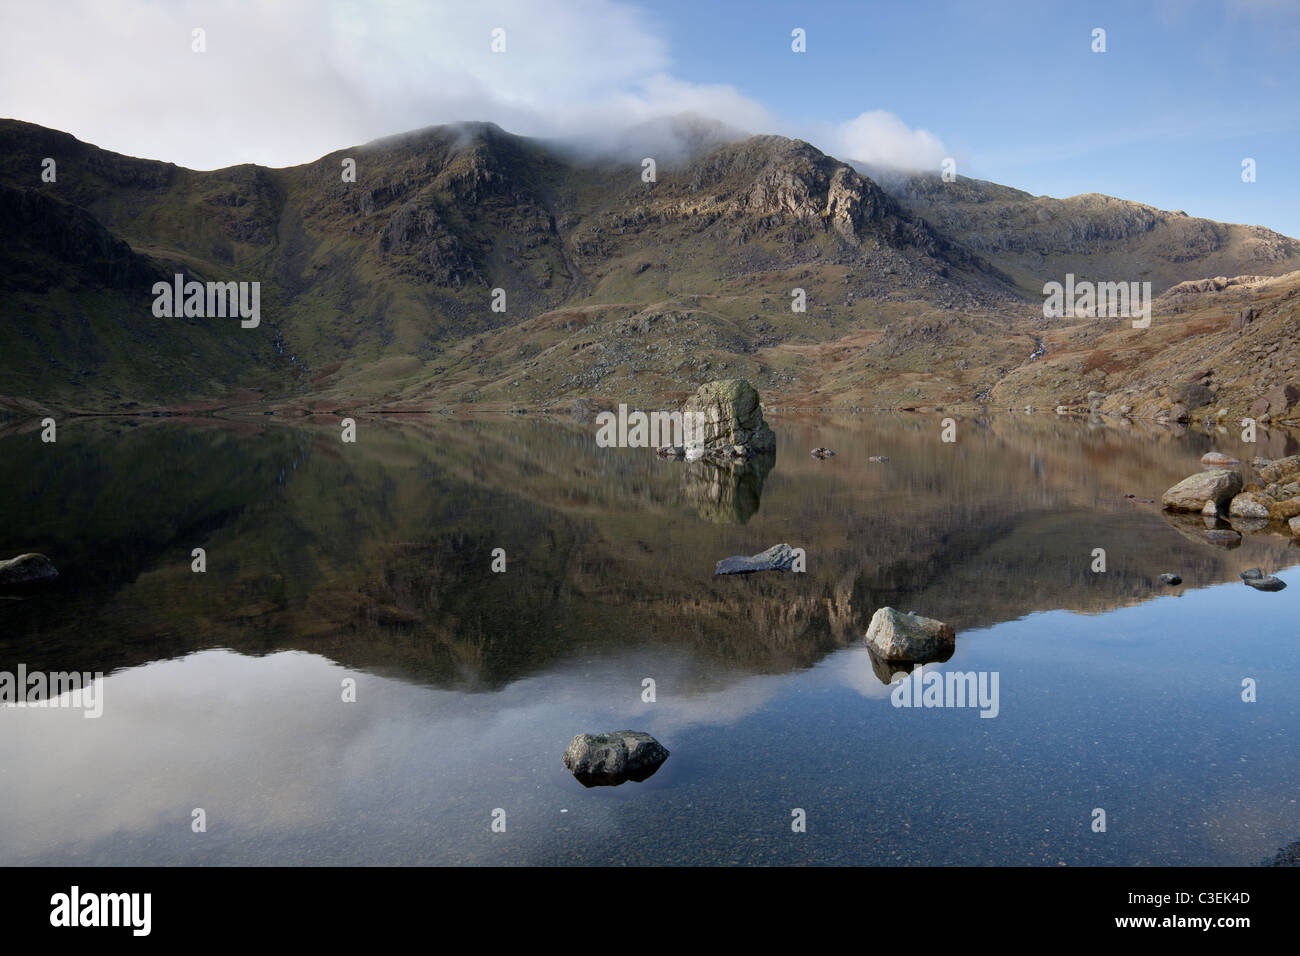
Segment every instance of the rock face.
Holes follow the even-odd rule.
[[[1258,400],[1251,408],[1252,412],[1256,415],[1268,414],[1275,418],[1286,413],[1300,401],[1300,388],[1289,383],[1274,387]]]
[[[1239,332],[1251,324],[1259,315],[1258,309],[1253,308],[1247,308],[1239,312],[1237,316],[1233,319],[1231,327],[1234,332]]]
[[[775,435],[763,419],[758,393],[746,380],[732,379],[705,383],[683,406],[686,457],[693,458],[706,456],[733,457],[775,452]]]
[[[715,570],[715,575],[751,573],[761,571],[790,571],[793,567],[795,559],[794,549],[788,544],[781,543],[753,556],[732,556],[718,561]]]
[[[955,631],[952,626],[939,621],[911,614],[904,614],[889,606],[875,611],[865,636],[866,642],[880,659],[895,661],[922,661],[951,653],[955,646]]]
[[[0,585],[22,584],[31,583],[53,579],[58,573],[51,562],[46,556],[35,553],[27,553],[8,560],[0,561]]]
[[[648,733],[626,730],[603,734],[580,734],[574,737],[562,756],[564,765],[586,786],[617,785],[629,780],[641,781],[652,775],[669,756],[669,751]]]
[[[1168,509],[1180,511],[1201,512],[1208,500],[1222,507],[1243,489],[1241,476],[1235,471],[1219,469],[1195,474],[1174,485],[1163,494],[1162,503]]]

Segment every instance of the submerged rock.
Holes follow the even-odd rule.
[[[1201,512],[1207,501],[1213,501],[1221,507],[1225,505],[1242,490],[1242,477],[1235,471],[1221,469],[1199,473],[1184,479],[1167,490],[1162,497],[1163,506],[1171,510]]]
[[[650,777],[669,756],[669,751],[648,733],[626,730],[603,734],[580,734],[575,736],[564,752],[563,763],[578,780],[588,787],[617,785],[629,780],[639,782]]]
[[[1241,534],[1235,530],[1214,528],[1205,531],[1201,534],[1205,540],[1212,544],[1228,547],[1235,547],[1240,545],[1242,538]]]
[[[869,456],[867,461],[871,463],[882,463],[890,461],[886,456]]]
[[[732,556],[718,561],[715,568],[715,575],[751,573],[761,571],[792,571],[795,559],[794,549],[788,543],[781,543],[753,556]]]
[[[1286,587],[1285,582],[1271,575],[1264,575],[1259,568],[1252,568],[1239,574],[1244,583],[1258,590],[1265,591],[1280,591]]]
[[[1214,451],[1205,454],[1200,460],[1203,465],[1213,468],[1223,468],[1235,466],[1241,464],[1240,460],[1220,452]]]
[[[686,402],[682,408],[687,458],[697,458],[705,455],[731,457],[775,452],[775,435],[762,417],[759,395],[749,382],[737,378],[706,383]]]
[[[24,584],[50,580],[57,577],[58,573],[50,560],[46,556],[36,553],[25,553],[11,559],[0,561],[0,585]]]
[[[812,450],[811,455],[813,458],[824,459],[835,456],[835,452],[829,448],[819,447]]]
[[[949,624],[912,614],[904,614],[891,607],[883,607],[874,613],[864,639],[875,654],[887,661],[919,661],[950,653],[955,646],[955,629]]]

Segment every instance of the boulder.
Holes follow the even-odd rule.
[[[640,781],[652,775],[669,756],[669,751],[648,733],[626,730],[603,734],[580,734],[575,736],[564,752],[563,765],[586,786],[617,785],[629,780]]]
[[[835,452],[829,448],[821,447],[811,450],[811,456],[820,459],[824,459],[835,456]]]
[[[1288,383],[1275,387],[1266,393],[1262,399],[1268,403],[1267,412],[1274,418],[1285,413],[1296,405],[1300,400],[1300,388]]]
[[[1169,510],[1200,512],[1208,500],[1222,507],[1243,489],[1241,476],[1235,471],[1220,469],[1203,472],[1190,476],[1168,489],[1162,497],[1163,506]]]
[[[1231,327],[1234,332],[1240,332],[1253,322],[1259,315],[1258,310],[1254,308],[1248,308],[1238,312],[1237,316],[1232,321]]]
[[[775,435],[763,419],[758,392],[746,381],[734,379],[706,383],[682,406],[687,458],[707,456],[737,457],[736,448],[741,448],[741,455],[771,453],[775,452]]]
[[[1170,394],[1176,401],[1190,409],[1196,409],[1212,403],[1215,399],[1214,393],[1205,385],[1198,382],[1185,383],[1172,388]]]
[[[1269,504],[1257,492],[1244,492],[1237,495],[1232,499],[1228,512],[1231,517],[1265,519],[1269,518]]]
[[[1181,584],[1182,582],[1181,576],[1174,573],[1163,573],[1159,575],[1159,580],[1168,585],[1173,586]]]
[[[25,553],[11,559],[0,561],[0,585],[26,584],[50,580],[57,577],[58,573],[49,558],[39,553]]]
[[[1286,583],[1271,575],[1264,575],[1259,568],[1252,568],[1239,574],[1244,583],[1258,590],[1270,592],[1279,591],[1286,587]]]
[[[922,661],[952,652],[955,646],[955,629],[949,624],[912,614],[904,614],[891,607],[883,607],[874,613],[864,639],[875,654],[884,660],[899,661]]]
[[[795,559],[794,548],[783,542],[753,556],[732,556],[718,561],[715,568],[715,575],[730,574],[742,574],[763,571],[791,571]]]
[[[1267,483],[1279,483],[1291,480],[1293,476],[1300,475],[1300,454],[1276,460],[1268,461],[1257,459],[1254,463],[1262,479]]]
[[[1300,516],[1290,518],[1288,525],[1293,536],[1300,537]]]

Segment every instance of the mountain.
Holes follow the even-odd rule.
[[[1030,194],[998,184],[961,177],[947,184],[937,175],[878,174],[883,188],[912,215],[923,218],[944,234],[957,237],[963,247],[998,264],[1030,297],[1040,295],[1043,283],[1072,272],[1080,279],[1095,281],[1151,281],[1156,295],[1188,279],[1206,276],[1233,276],[1253,273],[1275,275],[1300,269],[1300,242],[1262,227],[1219,223],[1095,193],[1060,199]]]
[[[487,122],[435,127],[371,142],[286,170],[247,165],[206,172],[118,155],[33,124],[0,119],[0,405],[108,411],[150,403],[176,408],[235,404],[295,408],[567,405],[579,398],[656,406],[678,400],[710,377],[741,375],[777,404],[919,407],[981,401],[1001,390],[1017,396],[1079,392],[1081,380],[1013,383],[1043,341],[1042,283],[1072,272],[1082,278],[1152,281],[1156,292],[1209,275],[1278,275],[1300,268],[1300,243],[1256,227],[1222,225],[1095,195],[1057,201],[978,181],[865,174],[803,142],[776,136],[744,137],[703,121],[681,125],[650,176],[641,162],[663,129],[644,128],[583,157],[563,145],[514,136]],[[152,285],[179,272],[199,281],[261,283],[261,322],[252,330],[229,318],[155,318]],[[40,179],[46,158],[56,161],[56,182]],[[1253,401],[1261,383],[1249,382],[1238,398]]]

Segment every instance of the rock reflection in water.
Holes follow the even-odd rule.
[[[737,525],[747,523],[758,510],[764,481],[775,466],[775,452],[749,458],[720,462],[702,459],[683,463],[682,486],[684,495],[695,504],[701,518],[716,524]]]

